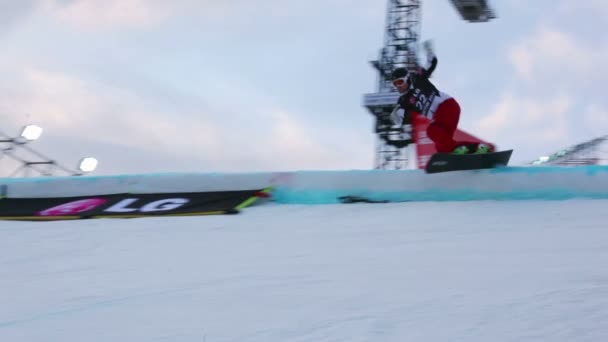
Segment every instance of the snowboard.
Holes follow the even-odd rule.
[[[428,173],[435,173],[466,170],[487,169],[507,166],[513,150],[506,150],[483,154],[469,154],[459,155],[447,153],[435,153],[426,165],[425,172]]]

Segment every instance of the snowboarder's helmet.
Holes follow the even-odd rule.
[[[395,80],[400,78],[404,78],[408,76],[408,72],[406,68],[398,68],[394,70],[391,75],[391,80]]]
[[[393,71],[391,75],[392,83],[395,88],[401,93],[405,92],[407,87],[411,87],[411,83],[408,71],[404,68],[398,68]]]

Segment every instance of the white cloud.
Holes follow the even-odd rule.
[[[329,149],[318,141],[314,130],[283,109],[240,111],[231,117],[226,113],[199,113],[200,109],[186,107],[172,113],[159,109],[155,100],[128,90],[109,86],[69,75],[30,67],[26,68],[13,67],[14,86],[10,93],[0,94],[1,111],[12,114],[3,119],[5,126],[17,127],[30,122],[43,126],[50,134],[75,143],[86,140],[89,153],[96,155],[95,147],[102,149],[107,157],[108,147],[113,146],[117,158],[124,158],[122,150],[143,151],[157,158],[159,167],[163,167],[163,160],[182,158],[216,170],[232,171],[239,170],[271,170],[354,167],[359,160],[336,149]],[[134,154],[127,160],[130,165],[114,163],[116,168],[136,169],[140,156]],[[113,164],[108,160],[104,160],[104,165]],[[114,168],[111,172],[121,172]],[[28,122],[23,121],[27,114]]]
[[[42,119],[45,122],[51,122],[55,128],[68,130],[79,126],[86,121],[91,108],[99,108],[99,99],[87,89],[87,84],[81,80],[68,77],[62,74],[53,73],[31,68],[23,69],[22,80],[24,87],[27,91],[19,105],[21,111]]]
[[[608,107],[595,104],[591,104],[586,107],[583,115],[584,121],[587,129],[591,134],[596,135],[603,135],[608,134]]]
[[[581,12],[585,14],[596,16],[608,16],[608,2],[604,0],[587,0],[581,1],[563,0],[558,4],[558,9],[562,14],[566,15],[570,15],[574,12]]]
[[[510,54],[510,60],[519,76],[527,80],[531,80],[534,74],[532,73],[535,61],[534,62],[534,57],[530,51],[524,45],[519,45],[519,46],[512,48]]]
[[[496,143],[499,149],[514,149],[516,152],[512,163],[517,164],[531,160],[545,154],[572,144],[574,139],[579,141],[581,136],[576,134],[580,127],[580,118],[577,114],[573,114],[574,105],[573,98],[562,94],[545,98],[529,97],[515,93],[506,93],[496,105],[490,115],[479,121],[474,131],[490,141]]]
[[[199,28],[220,25],[232,27],[247,27],[253,22],[267,22],[278,18],[289,20],[295,18],[300,19],[307,16],[314,17],[321,11],[320,6],[325,6],[329,9],[324,12],[330,13],[337,8],[346,8],[361,16],[368,16],[371,8],[377,8],[381,11],[380,7],[364,3],[353,6],[352,1],[344,0],[304,1],[262,0],[257,1],[243,0],[218,1],[212,0],[53,0],[27,0],[43,4],[43,8],[60,21],[84,30],[95,31],[131,28],[149,28],[169,20],[191,16],[199,18]]]
[[[494,136],[503,130],[509,128],[513,123],[513,115],[515,108],[515,100],[511,94],[506,94],[494,108],[490,115],[485,116],[478,122],[476,131]]]
[[[55,0],[46,0],[45,6],[53,11],[60,21],[75,25],[82,29],[108,29],[115,28],[148,27],[156,24],[165,19],[168,14],[164,9],[161,2],[146,0],[73,0],[66,2],[62,2]]]
[[[532,80],[537,78],[551,76],[558,80],[568,77],[587,76],[597,68],[608,55],[606,48],[594,48],[580,44],[576,37],[568,33],[544,27],[540,29],[535,33],[510,48],[510,59],[518,75],[527,80]]]
[[[495,107],[491,114],[483,118],[478,124],[475,131],[482,132],[484,136],[495,137],[499,140],[512,141],[534,141],[534,143],[566,143],[567,141],[569,127],[568,122],[572,119],[568,116],[573,106],[572,99],[565,95],[559,95],[555,97],[546,99],[528,98],[514,94],[505,94]]]
[[[187,116],[177,120],[167,113],[154,110],[155,103],[142,99],[136,94],[123,89],[115,88],[58,73],[32,68],[25,68],[16,77],[15,88],[10,96],[2,97],[4,111],[12,114],[6,119],[12,122],[13,127],[23,124],[23,115],[27,115],[29,121],[39,124],[55,134],[79,140],[95,141],[158,151],[181,153],[191,153],[191,148],[218,150],[219,140],[216,127],[203,116],[199,116],[194,119]]]
[[[20,0],[18,1],[0,1],[0,35],[6,30],[10,29],[30,14],[32,10],[35,6],[39,0]]]
[[[248,111],[249,119],[240,117],[242,127],[238,128],[228,124],[222,125],[222,131],[226,142],[223,147],[221,157],[216,160],[217,165],[222,165],[231,169],[246,169],[260,171],[326,169],[338,169],[347,167],[358,168],[365,168],[369,158],[364,159],[357,157],[362,154],[357,152],[356,156],[344,152],[340,146],[329,146],[321,142],[318,131],[301,120],[298,115],[279,108],[271,108]],[[255,126],[248,120],[252,120],[262,125]],[[357,148],[359,144],[352,143],[348,146]]]
[[[605,37],[582,37],[564,27],[557,29],[546,26],[542,26],[509,48],[509,57],[514,69],[513,83],[505,89],[506,94],[495,107],[491,115],[480,122],[479,129],[489,131],[505,141],[524,147],[526,151],[536,150],[544,153],[571,145],[576,141],[582,141],[600,134],[606,134],[608,127],[605,99],[601,85],[608,79],[608,69],[603,66],[608,58],[608,47],[597,42]],[[599,11],[607,6],[605,2],[586,2],[584,7]]]
[[[269,120],[272,124],[268,143],[280,146],[280,158],[295,167],[304,168],[308,165],[321,165],[329,162],[333,159],[332,151],[329,151],[325,146],[314,140],[307,128],[303,123],[298,121],[295,116],[280,110],[275,110],[269,113]]]

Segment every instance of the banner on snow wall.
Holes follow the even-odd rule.
[[[167,215],[174,216],[188,216],[238,213],[240,209],[250,205],[259,198],[269,196],[270,188],[255,190],[181,193],[137,194],[120,194],[46,198],[0,198],[0,219],[17,220],[58,220],[92,218],[130,218]]]

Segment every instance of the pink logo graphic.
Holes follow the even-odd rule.
[[[93,198],[89,199],[85,199],[74,201],[56,206],[45,210],[40,211],[36,214],[39,216],[59,216],[74,215],[79,213],[88,211],[100,206],[106,203],[106,199],[100,198]]]

